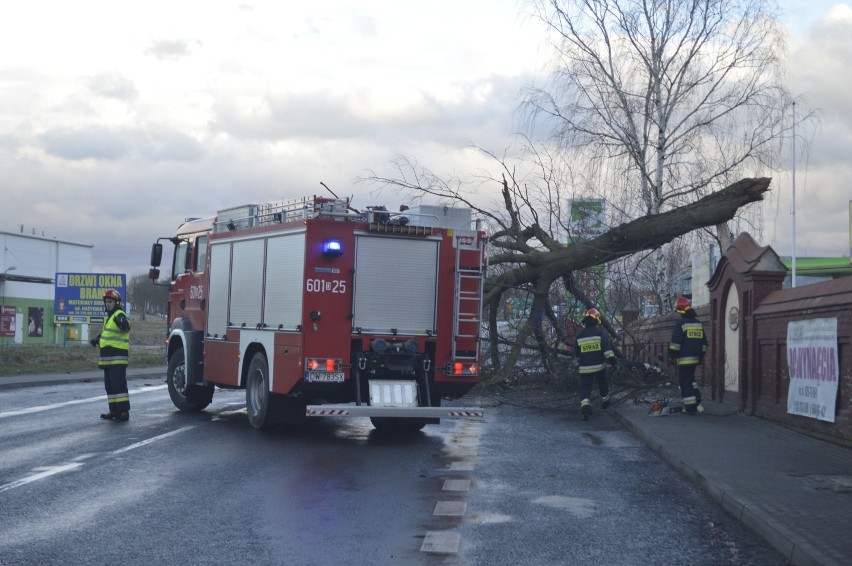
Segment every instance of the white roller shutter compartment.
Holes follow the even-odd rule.
[[[212,337],[222,338],[227,330],[228,291],[230,274],[230,255],[231,247],[230,243],[214,243],[210,249],[210,274],[208,296],[208,307],[207,334]]]
[[[252,329],[261,323],[261,303],[263,294],[264,240],[260,239],[233,242],[230,309],[229,323],[239,327],[243,325]]]
[[[281,236],[270,237],[267,244],[267,257],[264,323],[272,329],[293,330],[301,323],[304,282],[305,242],[305,231]]]
[[[353,328],[360,328],[365,332],[390,333],[393,328],[400,334],[417,334],[434,333],[436,328],[437,273],[439,241],[362,236],[357,239],[354,288]]]

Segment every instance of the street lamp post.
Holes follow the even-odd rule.
[[[11,266],[6,268],[3,274],[3,284],[2,299],[0,299],[0,311],[5,307],[6,289],[7,275],[9,271],[17,270],[16,266]],[[3,342],[5,346],[5,338]]]

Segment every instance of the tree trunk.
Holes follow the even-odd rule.
[[[499,275],[486,279],[484,305],[488,312],[492,339],[491,350],[493,367],[497,369],[496,379],[501,379],[512,372],[526,338],[531,334],[537,321],[533,318],[545,305],[548,290],[556,279],[564,278],[570,291],[571,274],[575,271],[603,264],[640,251],[654,249],[694,230],[723,224],[732,219],[740,208],[750,203],[762,200],[770,185],[770,178],[758,178],[741,180],[696,202],[664,213],[643,217],[616,227],[595,239],[578,241],[559,249],[500,254],[498,263],[512,267]],[[535,288],[535,298],[530,318],[522,326],[505,365],[501,368],[497,357],[495,309],[499,307],[500,298],[507,289],[521,287]],[[511,240],[513,236],[504,233],[501,239]],[[583,300],[582,293],[576,292],[577,297]]]
[[[678,237],[703,227],[714,226],[732,219],[738,209],[750,203],[762,200],[769,187],[771,179],[767,178],[744,179],[693,203],[661,214],[646,216],[619,226],[594,239],[578,241],[560,249],[519,255],[516,262],[518,266],[486,282],[486,304],[492,295],[510,287],[526,284],[536,284],[542,281],[551,283],[566,273],[603,264],[640,251],[654,249],[672,241]],[[500,263],[511,263],[505,260]]]

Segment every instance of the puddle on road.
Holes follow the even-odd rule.
[[[597,509],[594,501],[587,499],[562,496],[543,496],[532,501],[532,502],[568,511],[577,518],[587,518],[591,517],[596,513]]]
[[[498,513],[482,512],[476,512],[478,513],[473,513],[465,517],[465,521],[475,524],[498,524],[510,522],[514,519],[510,516]]]
[[[624,431],[596,431],[594,432],[586,432],[582,434],[583,439],[593,446],[598,446],[606,448],[620,448],[639,447],[644,445],[636,437],[631,434]]]
[[[442,429],[437,428],[430,432],[440,437],[443,442],[441,457],[449,468],[456,462],[475,462],[478,456],[482,433],[482,423],[475,421],[464,421],[459,423],[451,423],[456,426],[446,426]]]
[[[830,491],[836,493],[852,493],[852,476],[832,475],[810,475],[799,478],[811,489]]]

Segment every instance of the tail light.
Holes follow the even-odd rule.
[[[454,376],[464,376],[466,377],[479,375],[479,366],[475,364],[455,361],[457,362],[448,362],[445,372],[447,375]]]
[[[336,358],[307,358],[305,361],[305,366],[308,371],[324,371],[329,372],[340,371],[343,365],[342,363],[342,359]]]

